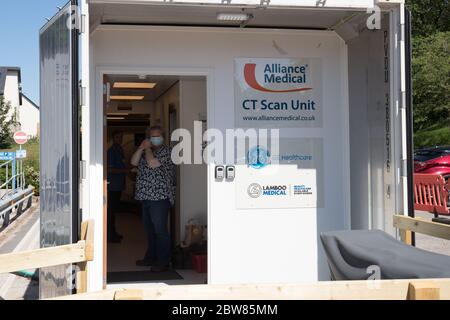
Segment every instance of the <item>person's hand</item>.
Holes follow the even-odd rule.
[[[151,149],[151,143],[148,139],[144,139],[139,148],[143,150]]]
[[[155,169],[161,166],[161,164],[158,159],[155,158],[153,159],[149,162],[149,166],[153,169]]]

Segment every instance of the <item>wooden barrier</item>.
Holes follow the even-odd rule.
[[[412,218],[407,216],[396,215],[394,218],[394,227],[395,227],[401,230],[402,241],[408,243],[407,238],[402,235],[407,231],[419,233],[424,234],[443,239],[450,240],[450,225],[430,221],[420,218]]]
[[[433,300],[450,300],[450,279],[415,279],[413,280],[378,280],[321,282],[298,284],[284,284],[236,285],[192,285],[170,286],[162,284],[150,284],[143,288],[120,289],[86,293],[56,298],[56,300],[354,300]],[[450,240],[450,226],[425,220],[411,218],[406,216],[394,216],[394,226],[403,231],[418,232]]]
[[[87,293],[87,262],[93,260],[94,256],[93,244],[94,234],[93,220],[82,223],[81,239],[78,243],[64,246],[4,255],[0,255],[0,273],[75,263],[80,267],[77,276],[77,295],[55,298],[59,300],[202,300],[335,300],[348,300],[352,299],[371,300],[383,299],[388,300],[402,300],[406,299],[415,300],[431,299],[435,300],[440,299],[450,300],[450,279],[384,280],[319,282],[298,284],[225,285],[195,285],[173,286],[158,284],[136,289],[121,289]],[[450,225],[443,224],[405,216],[394,216],[394,226],[404,231],[412,231],[450,240]]]
[[[449,200],[449,194],[450,186],[441,175],[433,174],[414,174],[414,206],[415,210],[421,210],[430,212],[435,214],[446,215],[450,215],[450,209],[447,204]]]
[[[78,264],[79,268],[77,282],[77,292],[81,293],[86,291],[87,283],[87,262],[93,260],[94,256],[93,248],[94,230],[94,222],[91,220],[82,223],[82,232],[81,240],[74,244],[55,247],[45,248],[29,251],[0,255],[0,273],[9,273],[23,270],[34,269],[69,264]]]
[[[121,289],[75,295],[57,298],[55,300],[354,300],[408,300],[441,299],[450,300],[450,279],[429,279],[425,280],[379,280],[322,282],[298,284],[262,285],[191,285],[181,286],[155,285],[137,289]]]

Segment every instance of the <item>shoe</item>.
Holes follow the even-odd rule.
[[[154,265],[155,263],[154,261],[150,261],[143,259],[141,260],[137,260],[136,262],[136,266],[140,266],[144,267],[145,265],[145,267]]]
[[[169,271],[169,266],[167,265],[165,266],[154,266],[151,268],[151,272],[158,273]]]

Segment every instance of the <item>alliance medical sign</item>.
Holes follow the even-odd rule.
[[[236,58],[235,63],[235,126],[242,128],[270,128],[299,127],[320,128],[323,124],[323,110],[322,67],[321,60],[316,58],[297,59],[257,58]]]

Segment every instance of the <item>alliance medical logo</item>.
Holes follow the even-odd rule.
[[[266,63],[264,66],[264,85],[259,83],[256,75],[257,73],[257,63],[247,63],[244,67],[244,78],[249,87],[255,90],[268,93],[287,93],[307,91],[313,90],[313,87],[306,87],[302,86],[308,82],[309,66],[308,64],[302,65],[286,65],[279,63]],[[266,86],[274,84],[283,84],[293,86],[291,85],[297,86],[296,88],[282,89],[272,89]]]

